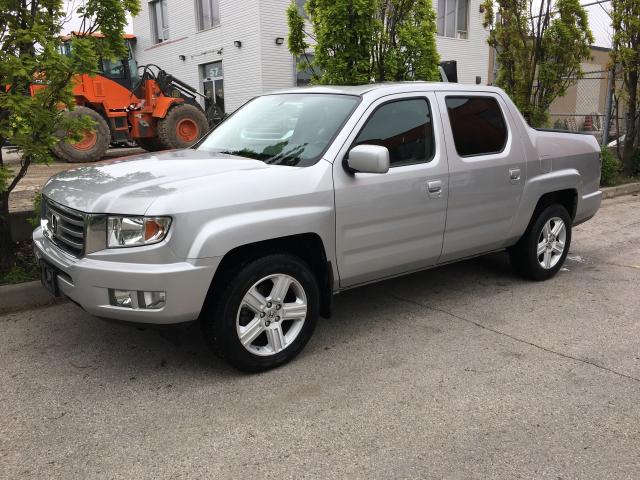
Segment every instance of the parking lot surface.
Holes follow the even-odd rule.
[[[640,197],[623,197],[606,202],[594,220],[576,228],[567,267],[549,282],[531,283],[514,276],[504,254],[496,254],[345,292],[336,297],[334,317],[320,321],[312,341],[296,360],[283,368],[253,376],[238,373],[210,355],[194,327],[160,331],[113,324],[92,318],[71,303],[0,317],[0,478],[293,478],[502,478],[569,479],[640,478]]]

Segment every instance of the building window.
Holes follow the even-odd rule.
[[[313,77],[314,71],[313,67],[314,53],[305,53],[304,55],[296,59],[296,85],[300,87],[301,86],[306,86],[310,84]],[[303,66],[301,71],[300,66],[301,65]]]
[[[305,5],[307,1],[308,0],[296,0],[296,3],[299,13],[305,17],[306,17],[306,14]]]
[[[220,13],[219,0],[196,0],[196,13],[198,30],[204,30],[220,24]]]
[[[437,34],[440,36],[465,39],[468,38],[468,22],[469,0],[438,0],[437,21]]]
[[[149,3],[149,7],[151,22],[151,30],[153,42],[158,43],[168,40],[169,38],[168,14],[167,9],[167,0],[155,0]]]

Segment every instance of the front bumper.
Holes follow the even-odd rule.
[[[61,293],[79,305],[91,314],[100,317],[137,323],[164,324],[180,323],[194,320],[198,317],[220,259],[214,258],[156,263],[135,263],[136,253],[129,249],[122,249],[116,252],[110,252],[109,260],[94,258],[101,256],[91,254],[81,258],[72,257],[48,240],[39,228],[32,233],[36,258],[45,260],[56,268],[60,273],[57,278],[58,287]],[[111,306],[109,298],[109,289],[145,291],[166,291],[166,301],[163,308],[150,310]],[[167,245],[160,245],[157,249],[168,249]]]

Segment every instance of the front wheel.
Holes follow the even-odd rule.
[[[93,127],[81,132],[81,138],[77,141],[73,141],[62,138],[53,148],[53,152],[57,157],[70,163],[80,163],[93,162],[102,158],[105,154],[110,144],[111,139],[111,135],[108,124],[102,116],[97,112],[89,108],[82,106],[76,106],[74,110],[66,113],[66,115],[76,118],[82,116],[89,116],[94,123]]]
[[[540,212],[516,245],[509,250],[511,262],[517,272],[527,278],[540,281],[553,277],[561,268],[569,251],[572,233],[571,228],[572,221],[565,207],[556,204],[549,206]]]
[[[279,366],[289,361],[303,349],[314,331],[319,309],[319,295],[317,282],[313,273],[305,262],[295,256],[280,254],[273,254],[254,261],[246,265],[228,281],[225,291],[220,294],[209,310],[204,312],[201,319],[205,338],[218,354],[239,370],[250,372],[259,372]]]

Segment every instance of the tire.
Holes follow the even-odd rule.
[[[224,282],[226,287],[206,309],[201,316],[201,324],[205,339],[217,354],[239,370],[254,373],[278,367],[293,359],[304,347],[314,331],[319,311],[319,292],[317,280],[307,264],[296,256],[282,254],[272,254],[248,263]],[[284,301],[278,299],[276,285],[283,287],[281,291],[286,291]],[[248,298],[253,306],[248,307]]]
[[[572,221],[565,207],[555,204],[547,207],[540,211],[530,224],[525,233],[516,245],[509,250],[511,263],[516,271],[523,277],[537,281],[547,280],[555,275],[563,265],[570,248],[572,233]]]
[[[140,147],[149,152],[154,152],[164,150],[167,148],[156,138],[152,137],[150,138],[139,138],[135,139],[136,142]]]
[[[208,131],[208,121],[203,111],[199,108],[193,105],[184,103],[179,103],[170,108],[166,116],[157,122],[157,133],[159,142],[167,149],[172,149],[187,148],[194,144],[198,140]]]
[[[86,107],[78,106],[73,110],[66,114],[72,117],[78,117],[84,115],[91,117],[95,124],[94,129],[84,132],[83,138],[78,142],[70,143],[63,139],[58,144],[53,147],[53,152],[57,157],[70,163],[80,163],[93,162],[102,158],[105,154],[111,142],[111,132],[104,118],[96,111]]]

